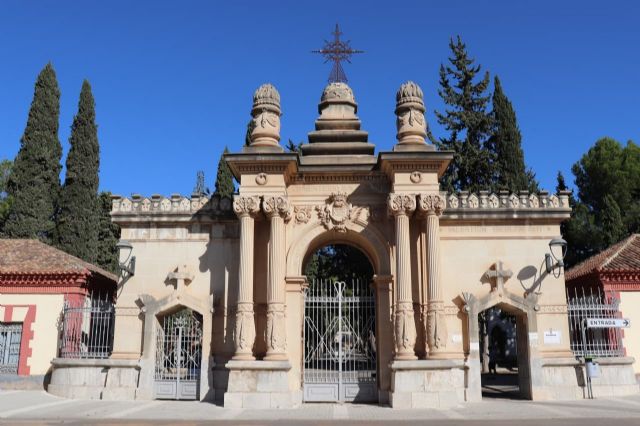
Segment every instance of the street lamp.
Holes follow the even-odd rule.
[[[546,270],[548,274],[553,272],[557,268],[559,272],[557,277],[559,277],[560,273],[564,267],[564,258],[566,254],[567,248],[567,243],[564,239],[560,238],[554,238],[549,242],[550,252],[545,254],[545,262]]]
[[[135,271],[136,257],[131,255],[133,250],[131,243],[126,240],[121,240],[115,245],[118,250],[118,259],[121,259],[126,256],[124,261],[119,261],[119,268],[124,279],[134,275]]]

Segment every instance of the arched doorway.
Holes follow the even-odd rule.
[[[187,307],[179,307],[159,317],[156,326],[156,352],[154,374],[154,397],[158,399],[196,400],[199,398],[202,356],[203,319],[201,314]]]
[[[375,269],[365,254],[357,248],[346,244],[329,244],[310,252],[305,260],[304,272],[310,286],[305,290],[304,305],[303,378],[304,398],[305,402],[376,402],[378,397],[377,388],[377,373],[375,303],[374,291],[371,285]]]
[[[527,314],[509,305],[499,304],[488,308],[479,313],[477,317],[479,334],[482,398],[524,399],[529,397],[529,363]]]

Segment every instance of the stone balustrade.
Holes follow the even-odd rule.
[[[550,194],[546,191],[542,191],[536,194],[525,191],[521,191],[517,194],[506,191],[501,191],[497,194],[486,191],[480,191],[478,194],[462,191],[457,194],[448,194],[444,195],[446,200],[446,210],[503,210],[536,209],[541,210],[556,209],[560,210],[569,209],[569,192],[562,192],[558,195],[554,194]]]
[[[228,197],[222,197],[215,195],[208,197],[195,194],[190,197],[186,197],[179,194],[173,194],[169,197],[165,197],[160,195],[153,195],[150,197],[144,197],[138,194],[134,194],[129,198],[116,195],[112,196],[112,206],[111,215],[190,215],[198,213],[204,213],[216,216],[226,216],[235,217],[232,207],[233,200]]]

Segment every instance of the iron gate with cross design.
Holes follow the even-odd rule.
[[[202,352],[202,316],[190,309],[185,308],[175,313],[163,317],[157,327],[157,339],[154,384],[155,398],[160,399],[169,399],[192,400],[199,398],[199,389]]]
[[[357,402],[377,402],[375,315],[375,301],[373,291],[368,280],[354,279],[349,282],[328,280],[314,280],[305,292],[303,388],[305,402],[330,402],[334,401]]]

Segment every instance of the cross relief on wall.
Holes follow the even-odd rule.
[[[485,272],[484,277],[491,285],[491,292],[497,292],[499,296],[503,296],[504,292],[504,287],[507,281],[513,274],[510,269],[503,269],[503,265],[502,261],[497,261],[492,267],[492,268]]]

